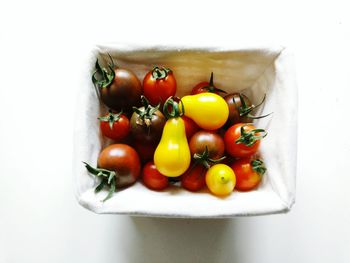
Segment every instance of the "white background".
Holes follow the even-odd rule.
[[[132,1],[16,1],[0,2],[0,262],[104,262],[279,262],[350,262],[350,208],[349,195],[350,173],[349,164],[350,150],[348,97],[350,93],[350,16],[346,1],[289,1],[234,1],[229,5],[224,1],[205,2],[153,1],[136,2]],[[83,59],[93,43],[112,41],[135,43],[219,45],[223,43],[260,44],[282,44],[294,49],[299,91],[299,126],[297,192],[296,204],[288,214],[259,217],[218,220],[201,220],[134,218],[126,216],[102,216],[93,214],[78,205],[73,194],[71,167],[74,109]]]

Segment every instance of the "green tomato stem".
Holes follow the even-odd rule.
[[[113,171],[101,168],[97,168],[93,167],[87,163],[83,161],[88,172],[99,178],[100,178],[100,182],[95,189],[96,193],[102,190],[105,186],[109,186],[109,190],[108,195],[101,201],[104,202],[111,198],[116,189],[116,179],[118,175],[116,171]]]
[[[266,138],[267,132],[263,129],[254,129],[248,132],[245,131],[244,128],[247,125],[243,125],[241,128],[241,136],[234,142],[238,144],[240,144],[241,143],[249,147],[250,147],[256,143],[256,141],[263,139],[265,136]],[[257,136],[258,133],[263,133],[263,135],[261,135]]]
[[[267,169],[265,166],[263,161],[259,159],[256,159],[251,161],[252,169],[258,173],[258,174],[262,176],[263,175],[264,175]]]
[[[159,110],[160,104],[154,107],[151,105],[145,96],[141,95],[141,101],[143,105],[143,109],[141,106],[141,108],[133,107],[133,111],[137,114],[141,124],[143,125],[144,123],[148,127],[151,125],[152,121],[151,121],[154,114]]]
[[[198,163],[202,164],[205,168],[209,169],[211,165],[219,163],[225,159],[227,157],[225,156],[224,156],[218,159],[213,159],[209,158],[209,152],[208,147],[206,144],[205,149],[202,154],[195,153],[193,156],[193,159]]]
[[[98,118],[101,122],[108,122],[109,124],[110,129],[112,130],[113,129],[113,125],[116,121],[117,123],[121,117],[122,113],[123,115],[123,111],[122,109],[119,113],[115,114],[112,114],[114,113],[110,110],[109,109],[109,114],[107,116],[103,116]]]
[[[153,70],[152,71],[152,77],[157,80],[165,79],[168,75],[168,74],[172,72],[170,69],[163,67],[154,66]]]
[[[181,117],[184,113],[185,111],[183,103],[182,104],[181,100],[178,102],[176,102],[174,97],[169,97],[165,102],[163,106],[163,112],[164,114],[168,119],[173,118]],[[183,111],[180,111],[179,104],[181,104],[182,110]],[[169,109],[169,108],[171,108],[170,112]]]

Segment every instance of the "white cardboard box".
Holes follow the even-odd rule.
[[[74,134],[74,154],[73,167],[75,190],[78,202],[84,207],[94,212],[104,214],[123,214],[147,216],[204,218],[216,218],[270,214],[289,211],[294,203],[295,197],[297,130],[297,89],[295,81],[293,58],[289,51],[284,47],[268,48],[204,48],[150,47],[120,46],[122,45],[97,45],[90,54],[83,72],[76,112],[76,122]],[[106,143],[100,133],[97,117],[106,110],[99,103],[91,78],[96,58],[107,60],[107,52],[110,53],[119,66],[127,68],[135,72],[141,81],[148,70],[155,64],[167,66],[172,69],[176,77],[178,85],[177,95],[181,96],[192,89],[196,83],[207,80],[210,73],[214,72],[216,86],[229,92],[241,91],[252,99],[253,103],[258,103],[266,92],[266,102],[257,113],[267,113],[274,112],[272,116],[256,121],[256,127],[267,129],[268,135],[261,143],[260,154],[268,169],[258,189],[250,192],[234,192],[226,198],[220,198],[205,192],[192,193],[182,189],[173,188],[160,192],[151,191],[138,182],[133,186],[116,192],[110,200],[101,202],[107,191],[95,194],[94,189],[98,183],[96,178],[87,172],[82,161],[95,165],[99,153]]]

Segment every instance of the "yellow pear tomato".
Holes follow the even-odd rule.
[[[228,118],[229,114],[229,109],[227,104],[225,100],[220,96],[214,93],[207,92],[205,93],[200,93],[200,94],[184,96],[181,100],[184,107],[184,115],[192,119],[197,125],[203,129],[208,130],[215,130],[221,128],[226,122]]]
[[[191,160],[191,156],[189,146],[187,140],[185,129],[185,124],[181,117],[179,116],[180,112],[177,103],[170,99],[164,105],[164,109],[165,115],[169,118],[166,123],[164,127],[161,139],[155,151],[154,156],[154,162],[158,171],[162,174],[169,177],[175,177],[179,176],[185,172],[188,168]],[[174,103],[171,106],[176,108],[170,114],[168,111],[169,102],[170,103]]]

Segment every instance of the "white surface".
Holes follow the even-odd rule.
[[[297,118],[297,91],[293,55],[284,47],[271,48],[257,47],[250,49],[238,48],[234,45],[230,46],[226,43],[225,47],[200,49],[193,49],[193,47],[158,47],[142,46],[134,47],[115,44],[95,46],[86,56],[86,66],[81,70],[82,74],[75,119],[74,132],[73,174],[75,185],[75,193],[81,205],[94,212],[106,214],[134,214],[147,216],[209,218],[272,214],[288,211],[294,203],[295,197]],[[102,195],[107,196],[107,190],[96,196],[94,189],[99,183],[96,178],[88,173],[82,162],[83,160],[95,166],[97,157],[108,141],[104,140],[98,125],[98,117],[106,113],[108,109],[101,107],[90,75],[94,70],[97,56],[100,62],[106,64],[108,52],[120,67],[131,69],[141,80],[153,65],[163,65],[172,69],[177,81],[177,96],[181,97],[189,93],[196,84],[206,79],[212,70],[215,74],[215,84],[229,93],[242,91],[257,105],[265,93],[267,98],[262,109],[257,114],[261,115],[273,112],[273,117],[257,120],[255,126],[267,130],[269,135],[262,143],[258,153],[269,169],[258,189],[244,193],[236,191],[224,199],[205,193],[194,194],[180,188],[176,191],[154,192],[139,184],[134,185],[122,191],[117,191],[108,202],[102,202]]]
[[[131,16],[130,11],[137,5],[132,1],[102,3],[64,1],[33,1],[0,2],[0,70],[1,74],[0,95],[0,262],[94,262],[240,262],[244,263],[299,262],[350,262],[349,160],[350,152],[348,109],[350,78],[350,19],[345,1],[288,2],[274,1],[226,5],[220,1],[202,4],[202,9],[188,1],[183,5],[176,3],[156,2],[161,6],[151,9],[148,2],[140,3],[140,8]],[[85,45],[110,39],[124,41],[180,44],[184,41],[208,45],[229,41],[266,42],[283,43],[295,50],[300,102],[299,107],[299,157],[296,204],[289,214],[249,218],[217,220],[175,220],[96,215],[80,207],[73,196],[71,168],[73,112],[76,92],[79,82],[76,74],[82,66],[79,61],[86,53]],[[102,24],[97,23],[98,14],[105,13]],[[149,24],[156,20],[161,21],[156,27]],[[112,24],[112,34],[107,34]]]

